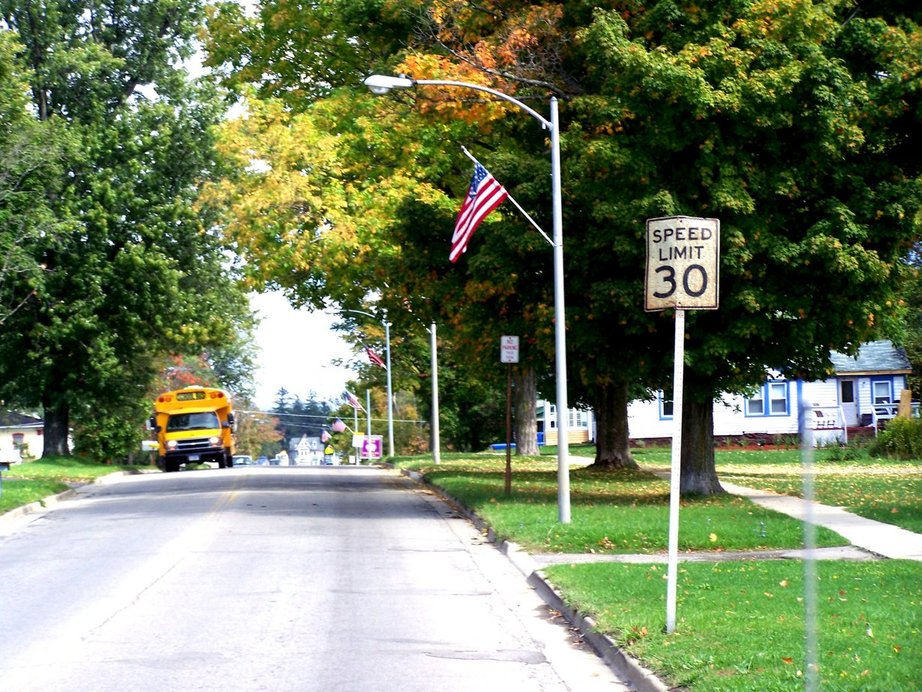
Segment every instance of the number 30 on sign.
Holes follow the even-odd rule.
[[[718,309],[719,257],[719,237],[720,225],[718,219],[679,216],[647,219],[647,255],[645,289],[645,311],[659,311],[670,308],[683,309]]]

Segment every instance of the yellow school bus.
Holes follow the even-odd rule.
[[[158,466],[165,472],[177,472],[182,464],[215,462],[220,468],[233,467],[235,421],[230,398],[223,390],[195,385],[161,394],[154,401],[154,415],[149,422],[149,427],[156,433],[158,446]]]

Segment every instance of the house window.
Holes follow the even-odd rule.
[[[759,389],[753,396],[746,400],[746,404],[745,407],[747,416],[759,416],[764,415],[763,389]]]
[[[584,429],[588,427],[588,416],[586,412],[578,409],[571,409],[569,416],[570,427]]]
[[[770,411],[770,415],[786,415],[788,412],[788,387],[786,382],[769,382],[768,388]]]
[[[789,411],[788,383],[784,381],[770,381],[754,393],[745,403],[745,416],[773,416],[787,415]]]
[[[674,403],[672,399],[672,393],[659,390],[658,393],[658,399],[660,419],[669,419],[673,418],[674,412]]]
[[[549,425],[551,429],[557,429],[556,409],[556,405],[549,405]]]
[[[847,404],[855,403],[854,381],[852,380],[840,380],[840,403]]]
[[[872,382],[872,396],[874,404],[892,403],[892,382],[889,380],[878,380]]]
[[[24,445],[24,433],[12,433],[12,440],[13,446],[15,450],[21,450]]]

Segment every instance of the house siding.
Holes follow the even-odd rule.
[[[784,383],[786,394],[784,412],[772,412],[766,400],[763,412],[754,414],[747,405],[747,398],[741,395],[725,395],[714,404],[714,436],[776,435],[797,435],[799,428],[798,413],[801,403],[811,409],[819,409],[823,414],[822,425],[812,426],[826,431],[822,437],[826,437],[831,430],[857,425],[859,421],[844,421],[839,400],[838,377],[816,382],[790,381],[772,377],[766,383]],[[628,414],[629,433],[632,440],[655,439],[671,439],[673,432],[673,417],[662,416],[660,402],[658,398],[654,401],[634,401],[629,405]],[[904,375],[855,376],[858,420],[862,413],[871,413],[874,408],[873,395],[873,382],[887,383],[891,403],[899,402],[900,392],[906,387],[906,379]]]
[[[756,435],[784,436],[797,434],[799,430],[799,412],[802,407],[808,408],[807,426],[814,430],[814,439],[818,442],[834,439],[844,440],[848,428],[860,425],[863,417],[893,417],[911,369],[906,353],[888,341],[876,341],[862,345],[858,355],[851,357],[834,352],[829,355],[836,375],[820,381],[787,380],[775,372],[769,371],[761,389],[761,401],[753,402],[743,395],[724,395],[714,403],[714,435],[720,437]],[[671,439],[674,426],[670,401],[664,401],[661,393],[657,393],[652,399],[631,401],[628,408],[629,437],[633,440]],[[538,400],[538,435],[544,434],[544,444],[557,444],[556,412],[551,402]],[[569,441],[575,444],[595,439],[595,422],[590,412],[583,412],[589,429],[569,427]],[[840,401],[842,380],[854,381],[854,403]],[[874,401],[875,387],[879,396],[889,400],[886,405]]]
[[[43,426],[39,425],[7,426],[0,427],[0,461],[7,462],[18,462],[23,460],[21,451],[15,443],[18,435],[22,435],[22,443],[30,458],[40,457],[44,449]]]

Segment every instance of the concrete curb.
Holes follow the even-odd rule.
[[[672,689],[637,661],[621,650],[613,640],[603,634],[596,632],[596,624],[590,617],[582,615],[566,605],[561,595],[546,578],[531,555],[514,543],[507,541],[498,542],[491,527],[474,513],[464,507],[440,488],[426,481],[424,476],[415,471],[401,470],[402,474],[430,489],[462,516],[468,520],[487,537],[525,578],[527,582],[550,608],[560,613],[616,674],[627,679],[637,692],[667,692]]]
[[[627,679],[637,692],[668,692],[671,688],[638,661],[624,652],[610,637],[596,631],[596,623],[591,617],[580,614],[566,604],[561,594],[538,568],[531,556],[516,544],[504,540],[498,548],[526,578],[526,582],[533,588],[549,607],[558,612],[579,631],[580,635],[613,670]]]
[[[61,493],[24,505],[9,510],[0,515],[0,523],[7,519],[14,519],[36,513],[50,510],[62,501],[74,497],[77,493],[75,489],[70,489]]]
[[[79,488],[94,484],[102,485],[118,481],[124,476],[135,475],[133,472],[117,471],[95,479],[90,483],[79,486],[25,505],[19,506],[0,514],[0,523],[5,519],[19,518],[27,515],[50,510],[63,501],[73,498],[78,494]]]

